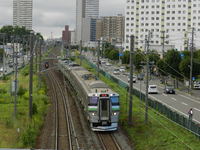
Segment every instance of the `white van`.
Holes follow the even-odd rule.
[[[148,93],[151,94],[157,94],[158,92],[157,85],[149,85],[148,89]]]

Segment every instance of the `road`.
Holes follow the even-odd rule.
[[[153,79],[151,80],[150,80],[149,84],[156,84],[158,88],[159,93],[157,94],[149,94],[149,97],[152,98],[152,99],[160,102],[173,110],[174,110],[187,117],[188,117],[188,112],[190,108],[193,108],[193,113],[194,113],[193,117],[193,121],[194,121],[200,124],[200,98],[191,96],[188,94],[187,93],[176,90],[176,94],[167,94],[163,93],[164,89],[164,86],[159,83],[157,79]],[[119,75],[114,75],[113,72],[114,68],[116,68],[116,66],[109,66],[109,67],[103,64],[102,64],[100,68],[105,71],[111,74],[117,78],[127,83],[128,85],[128,76],[126,75],[121,74]],[[141,84],[141,89],[142,93],[145,93],[145,85],[144,81],[138,81],[138,79],[136,83],[133,83],[133,88],[134,88],[140,91],[140,82]],[[91,63],[95,59],[92,54],[88,53],[86,53],[85,56]]]

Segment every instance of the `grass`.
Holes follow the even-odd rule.
[[[29,119],[29,94],[28,90],[29,82],[29,69],[30,68],[26,67],[20,70],[18,78],[19,82],[19,94],[17,98],[17,116],[15,120],[14,115],[14,97],[10,95],[11,83],[13,79],[12,75],[8,76],[8,80],[1,80],[0,83],[0,139],[0,148],[29,148],[34,147],[36,137],[39,133],[40,129],[42,126],[45,114],[48,107],[48,98],[46,95],[46,87],[43,81],[41,84],[41,88],[38,88],[38,76],[34,75],[33,80],[33,103],[38,111],[34,114],[32,119]]]
[[[190,150],[188,149],[196,150],[200,150],[200,140],[194,135],[180,126],[169,120],[164,116],[160,114],[154,110],[150,108],[148,113],[149,119],[148,124],[144,124],[144,114],[145,116],[144,109],[145,111],[144,103],[140,101],[137,97],[133,97],[133,125],[128,125],[127,121],[128,115],[128,94],[126,89],[122,88],[117,84],[100,74],[100,79],[110,86],[113,90],[120,94],[120,103],[121,107],[120,118],[120,122],[121,126],[127,134],[133,143],[136,150]],[[96,74],[95,70],[88,65],[84,60],[82,65],[89,70]]]

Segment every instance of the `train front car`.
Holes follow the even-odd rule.
[[[101,92],[103,93],[98,93],[90,94],[89,96],[89,100],[88,109],[90,125],[92,130],[95,131],[114,131],[118,129],[119,111],[120,111],[119,100],[119,95],[115,93],[111,93]]]

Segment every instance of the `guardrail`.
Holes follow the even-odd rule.
[[[165,105],[160,102],[157,101],[150,98],[148,100],[148,105],[152,108],[156,110],[167,117],[168,118],[173,121],[180,125],[194,134],[200,138],[200,124],[197,123],[193,121],[191,122],[186,116],[182,115],[181,114],[177,112],[172,110]],[[110,79],[116,83],[120,86],[124,88],[128,88],[129,86],[129,85],[121,80],[118,79],[110,74],[106,72],[101,69],[100,68],[100,73],[106,77]],[[83,57],[84,60],[93,68],[97,70],[97,66],[89,61],[87,58]],[[140,97],[140,91],[134,88],[133,90],[133,94],[138,97]],[[145,94],[143,93],[141,93],[141,98],[144,102],[145,100]]]

